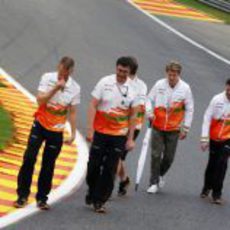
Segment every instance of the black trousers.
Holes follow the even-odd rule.
[[[228,161],[228,159],[230,155],[230,140],[223,142],[218,142],[210,140],[210,151],[208,164],[205,173],[204,183],[203,192],[207,191],[208,190],[212,190],[212,194],[213,198],[220,198],[222,194],[222,192],[223,184],[226,173]]]
[[[38,200],[46,201],[48,199],[48,195],[51,189],[52,185],[52,180],[55,166],[55,162],[61,150],[63,142],[63,132],[53,132],[46,129],[38,122],[36,120],[33,124],[29,137],[28,141],[27,148],[24,154],[23,163],[20,169],[18,177],[18,184],[17,193],[19,197],[23,198],[27,198],[30,194],[30,190],[34,168],[39,150],[43,142],[45,141],[45,145],[43,153],[42,164],[40,173],[38,181],[38,191],[36,197],[37,201]]]
[[[89,189],[88,194],[94,203],[105,203],[111,195],[113,190],[115,177],[118,164],[121,155],[125,149],[126,137],[124,136],[112,136],[104,134],[99,133],[95,132],[94,137],[90,152],[86,182],[87,182]]]
[[[129,152],[130,151],[126,150],[121,154],[121,160],[124,161],[125,161],[127,156]],[[137,129],[134,131],[134,140],[136,140],[139,135],[140,131],[141,130]]]

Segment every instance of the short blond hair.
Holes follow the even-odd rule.
[[[59,64],[63,65],[63,66],[66,70],[70,70],[74,68],[75,63],[73,58],[67,56],[63,56],[65,57],[62,57],[59,63]]]
[[[171,61],[170,63],[166,65],[166,72],[171,71],[175,71],[179,73],[180,74],[182,70],[182,67],[180,63],[176,61]]]

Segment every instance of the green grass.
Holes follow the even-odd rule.
[[[209,15],[221,20],[227,24],[230,24],[230,14],[214,8],[203,3],[199,2],[199,0],[173,0],[176,2],[182,3],[182,4],[187,6],[201,11],[204,12]]]
[[[0,87],[5,87],[5,86],[1,81],[0,83]]]
[[[3,150],[12,138],[13,136],[13,124],[9,113],[0,106],[0,150]]]

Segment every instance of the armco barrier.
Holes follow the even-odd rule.
[[[201,2],[209,5],[218,9],[219,9],[228,13],[230,13],[230,0],[198,0]]]

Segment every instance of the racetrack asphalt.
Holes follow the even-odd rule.
[[[102,77],[113,72],[116,58],[122,55],[133,55],[137,57],[140,63],[140,75],[147,83],[150,89],[157,79],[164,77],[164,65],[172,59],[180,60],[183,65],[183,78],[191,84],[195,100],[195,117],[191,131],[187,140],[180,143],[174,164],[166,178],[166,186],[160,194],[153,196],[146,194],[145,190],[148,186],[149,172],[149,157],[147,161],[146,168],[138,193],[134,192],[133,185],[127,198],[118,198],[115,193],[108,205],[109,213],[100,217],[84,206],[84,196],[87,186],[82,186],[80,190],[70,197],[54,206],[52,211],[48,213],[41,213],[9,227],[6,229],[25,230],[38,230],[45,229],[54,230],[65,229],[72,230],[77,229],[86,230],[142,229],[169,230],[212,230],[216,229],[223,230],[230,229],[229,215],[230,211],[230,201],[229,172],[225,182],[224,197],[228,202],[222,208],[200,200],[199,195],[203,180],[203,174],[207,160],[207,153],[202,153],[199,149],[199,137],[203,114],[206,107],[213,95],[223,90],[225,79],[229,76],[230,66],[202,51],[167,30],[122,0],[64,0],[42,0],[36,1],[28,0],[12,1],[0,0],[0,66],[10,73],[26,88],[35,94],[40,77],[43,72],[53,70],[61,56],[66,54],[73,56],[77,63],[75,77],[82,87],[82,102],[79,108],[79,129],[84,135],[86,124],[86,110],[90,96],[90,92],[97,81]],[[205,46],[219,53],[225,57],[230,59],[229,43],[227,36],[230,30],[230,26],[177,20],[163,17],[161,18],[166,22]],[[128,158],[128,165],[130,176],[134,179],[138,156],[141,145],[142,134],[138,141],[136,149]],[[218,46],[219,36],[223,38]],[[217,29],[222,36],[216,34]]]

